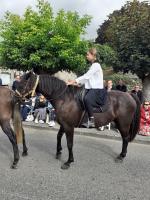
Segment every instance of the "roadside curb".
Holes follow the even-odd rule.
[[[79,128],[75,128],[75,135],[79,135],[91,137],[103,138],[104,139],[109,139],[121,141],[121,136],[117,131],[113,130],[107,130],[101,131],[94,129]],[[36,124],[32,122],[23,122],[23,127],[28,128],[44,130],[50,131],[54,131],[58,132],[59,128],[59,125],[57,125],[53,127],[49,127],[48,125],[44,124]],[[134,139],[132,143],[145,144],[150,144],[150,137],[146,136],[143,136],[137,135],[135,139]]]

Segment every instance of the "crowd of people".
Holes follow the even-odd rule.
[[[34,121],[36,123],[42,123],[40,124],[46,123],[51,127],[55,126],[55,110],[49,101],[41,94],[37,94],[37,95],[33,97],[28,100],[25,101],[24,104],[21,105],[21,112],[22,120],[25,121]]]
[[[134,94],[138,96],[136,97],[138,97],[141,104],[141,112],[140,125],[140,129],[139,134],[145,136],[150,136],[150,102],[146,101],[143,100],[143,96],[142,91],[139,85],[135,85],[133,89],[134,90],[128,91],[127,91],[127,87],[123,82],[121,79],[118,84],[115,87],[113,84],[112,80],[107,80],[109,81],[105,82],[105,87],[107,91],[116,90],[118,90],[124,92],[128,92]]]

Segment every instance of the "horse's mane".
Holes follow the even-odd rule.
[[[71,97],[76,97],[80,92],[81,90],[82,89],[76,86],[70,85],[68,87],[64,81],[59,79],[59,78],[49,75],[45,74],[41,75],[40,76],[40,85],[41,89],[45,91],[48,96],[52,96],[51,95],[55,90],[55,94],[52,95],[57,96],[61,95],[62,98],[66,96],[67,95]]]

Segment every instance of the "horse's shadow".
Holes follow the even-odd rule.
[[[50,142],[43,140],[36,140],[36,142],[34,141],[30,141],[30,146],[33,146],[35,148],[39,151],[44,153],[45,154],[49,155],[55,159],[56,159],[56,142]],[[116,152],[113,147],[110,146],[101,142],[93,145],[91,142],[90,147],[93,149],[97,150],[102,153],[106,155],[108,157],[114,160],[114,162],[117,156],[118,156],[120,152]],[[66,161],[65,158],[65,157],[67,153],[67,146],[65,137],[63,138],[62,139],[62,156],[61,154],[58,158],[58,160],[63,163]],[[83,146],[87,146],[86,140],[84,144],[83,140],[84,141],[83,139],[81,145],[79,140],[78,138],[75,142],[74,147],[74,151],[76,155],[76,159],[78,159],[78,154],[76,150],[78,144]],[[118,144],[119,146],[119,143]]]
[[[90,142],[90,147],[91,149],[95,149],[95,151],[100,151],[98,152],[102,153],[108,157],[114,160],[115,162],[116,160],[116,159],[120,153],[121,151],[116,152],[118,151],[114,149],[115,148],[109,145],[110,144],[105,144],[100,141],[99,144],[97,141],[96,143],[94,142],[95,143]],[[87,143],[85,140],[85,143],[83,139],[81,145],[87,147]],[[118,149],[119,149],[121,145],[120,143],[119,145],[119,139],[117,143]],[[79,141],[75,141],[75,146],[78,142]],[[80,141],[79,142],[80,144]]]
[[[30,141],[29,146],[31,146],[35,148],[39,151],[44,153],[45,154],[52,155],[50,156],[55,157],[56,145],[56,143],[51,143],[47,141],[46,142],[41,140],[36,140],[36,142],[34,141]]]
[[[119,154],[119,151],[118,153],[113,149],[114,148],[110,146],[105,144],[101,144],[97,146],[97,149],[101,152],[105,154],[107,156],[111,158],[116,159],[116,158]]]

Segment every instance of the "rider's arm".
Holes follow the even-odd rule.
[[[97,72],[101,73],[99,72],[101,72],[101,67],[99,63],[93,63],[89,70],[82,76],[81,76],[76,79],[76,82],[79,83],[83,84],[89,79]]]

